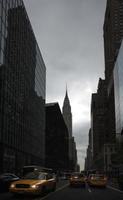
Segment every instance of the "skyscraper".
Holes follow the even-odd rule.
[[[114,84],[113,71],[115,63],[118,53],[121,43],[121,41],[123,37],[123,0],[107,0],[107,4],[106,9],[104,23],[104,45],[105,65],[105,76],[107,87],[107,100],[108,110],[107,114],[108,118],[107,125],[108,123],[108,136],[109,140],[108,142],[114,143],[115,139],[115,134],[116,130],[115,125],[115,111],[114,92]]]
[[[66,90],[66,94],[64,99],[62,111],[63,113],[64,120],[67,126],[69,135],[69,159],[71,167],[73,164],[73,168],[76,167],[77,161],[77,156],[76,145],[74,139],[74,137],[72,135],[72,117],[71,108],[70,101],[68,95],[67,88]]]
[[[91,138],[91,148],[92,152],[93,164],[94,167],[98,166],[99,168],[104,166],[103,165],[102,161],[103,159],[103,148],[108,139],[107,132],[107,115],[106,117],[107,111],[107,106],[106,85],[105,80],[104,80],[100,78],[99,80],[97,93],[93,93],[92,95],[91,106],[91,130],[90,134]]]
[[[106,81],[109,82],[113,71],[114,65],[114,63],[116,60],[121,43],[121,39],[123,38],[123,0],[107,0],[107,4],[106,8],[104,24],[104,44],[105,62],[105,73]]]
[[[68,129],[69,137],[69,159],[72,160],[72,116],[70,102],[68,97],[67,88],[66,90],[66,95],[65,96],[62,110],[63,114],[64,120]]]
[[[34,34],[27,14],[22,0],[0,0],[0,25],[1,23],[0,30],[0,151],[0,158],[1,162],[0,169],[1,172],[6,171],[16,172],[21,166],[29,164],[39,164],[43,165],[44,161],[45,145],[44,143],[45,139],[45,88],[46,70],[44,62],[42,57]]]
[[[66,94],[64,100],[63,107],[62,112],[63,110],[63,116],[69,132],[69,137],[72,137],[72,116],[70,102],[68,97],[67,88],[66,90]]]
[[[69,151],[68,134],[68,130],[66,125],[62,114],[58,103],[57,102],[55,103],[50,103],[46,104],[46,143],[45,141],[46,147],[46,167],[54,169],[57,173],[57,171],[68,170],[69,168]]]
[[[117,59],[117,60],[115,64],[114,73],[114,84],[115,88],[114,86],[115,92],[115,113],[116,119],[115,117],[116,125],[116,136],[119,141],[119,142],[123,141],[123,40],[121,46]]]

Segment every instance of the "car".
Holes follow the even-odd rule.
[[[59,178],[62,180],[67,180],[67,176],[65,175],[64,175]]]
[[[41,172],[36,171],[25,175],[21,180],[17,181],[10,185],[10,187],[9,191],[14,194],[32,194],[43,195],[48,191],[55,191],[56,187],[56,180],[53,176],[52,174]]]
[[[90,186],[105,187],[106,187],[108,179],[107,176],[106,176],[103,174],[90,174],[88,178],[87,177],[87,181]]]
[[[5,192],[9,191],[9,187],[11,183],[20,179],[19,177],[14,174],[10,173],[4,173],[0,175],[0,192]]]
[[[84,174],[77,172],[73,173],[72,172],[70,179],[69,180],[71,188],[73,186],[85,186],[85,178]]]

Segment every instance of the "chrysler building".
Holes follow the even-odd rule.
[[[68,97],[67,88],[66,90],[66,94],[64,100],[63,106],[62,110],[64,119],[68,129],[69,134],[69,138],[72,137],[72,116],[70,102]]]
[[[72,137],[72,116],[70,102],[68,97],[67,88],[66,90],[66,94],[64,100],[62,111],[63,113],[63,117],[65,122],[68,129],[69,137],[69,160],[72,161],[74,159],[73,156],[74,153],[73,152],[74,146],[73,148],[74,141],[74,137]]]

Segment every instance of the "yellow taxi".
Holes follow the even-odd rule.
[[[47,193],[45,192],[52,190],[50,191],[55,191],[56,187],[56,180],[53,176],[52,174],[40,172],[32,172],[28,174],[24,176],[24,178],[14,182],[10,185],[9,191],[14,194],[42,194]]]
[[[74,173],[72,173],[70,179],[69,178],[70,186],[85,186],[85,177],[82,173],[76,172]]]
[[[101,174],[90,174],[87,180],[88,184],[91,186],[97,186],[102,187],[106,187],[107,183],[107,177],[105,175]]]

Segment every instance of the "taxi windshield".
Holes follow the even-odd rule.
[[[27,179],[40,180],[44,180],[45,178],[45,174],[41,173],[37,173],[31,172],[33,173],[29,173],[24,176],[23,179]]]
[[[89,177],[92,177],[98,179],[104,179],[104,175],[94,174]]]

